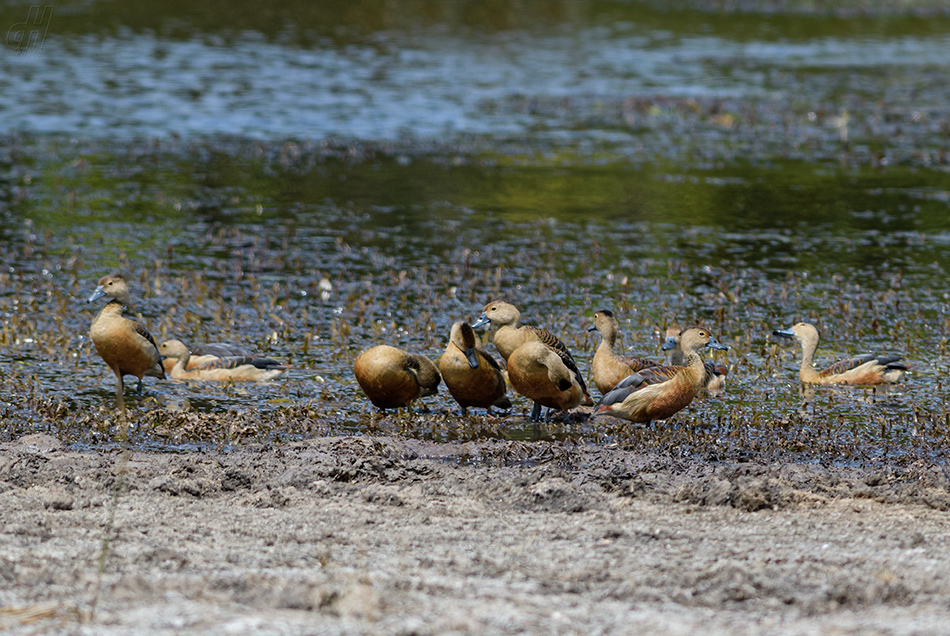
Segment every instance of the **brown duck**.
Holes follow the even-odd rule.
[[[154,340],[146,328],[138,322],[122,316],[123,309],[129,303],[130,293],[128,284],[120,273],[105,276],[99,280],[97,288],[87,301],[92,302],[106,296],[111,299],[103,308],[92,322],[89,333],[97,352],[116,375],[116,395],[121,399],[124,387],[123,376],[132,375],[139,379],[137,391],[140,395],[143,389],[143,377],[148,376],[164,379],[165,375],[161,362],[161,356]]]
[[[577,374],[565,364],[563,358],[554,350],[537,340],[528,340],[512,352],[508,359],[508,372],[512,385],[516,391],[534,401],[531,420],[540,421],[542,407],[549,407],[548,418],[553,409],[564,411],[574,408],[582,403],[586,396],[582,386],[578,381]]]
[[[687,406],[704,386],[705,372],[703,359],[699,351],[707,346],[722,350],[726,346],[717,342],[706,329],[693,327],[683,332],[681,336],[681,345],[686,355],[685,366],[670,366],[650,367],[628,377],[601,399],[594,409],[595,415],[605,414],[635,422],[649,422],[656,419],[666,419]]]
[[[379,345],[363,351],[356,359],[354,365],[354,373],[362,389],[374,405],[381,409],[405,407],[418,398],[437,394],[438,387],[441,377],[437,366],[425,356],[408,353],[400,349],[386,345]]]
[[[234,357],[243,357],[252,356],[249,352],[238,346],[226,343],[209,343],[196,346],[194,349],[189,349],[190,356],[186,365],[186,369],[193,369],[206,363],[211,362],[219,358]],[[162,363],[165,373],[170,375],[178,360],[176,357],[170,357],[167,351],[162,351],[164,357]]]
[[[511,403],[506,394],[506,385],[504,376],[498,363],[487,353],[479,348],[475,332],[467,322],[459,321],[452,325],[449,342],[445,351],[439,360],[439,369],[445,383],[454,399],[459,403],[463,415],[467,414],[468,407],[487,408],[489,415],[493,406],[506,409],[511,407]]]
[[[216,381],[263,381],[274,379],[289,368],[270,358],[250,356],[229,356],[215,357],[196,366],[189,366],[191,354],[186,345],[178,339],[172,339],[162,343],[159,349],[162,353],[177,360],[170,373],[173,379],[205,380]]]
[[[610,310],[605,309],[595,312],[592,325],[587,331],[598,330],[602,337],[601,341],[596,350],[591,366],[594,383],[602,394],[606,394],[620,382],[628,376],[648,367],[659,366],[655,361],[640,357],[626,357],[617,355],[614,351],[614,347],[619,329],[618,321]]]
[[[723,394],[725,387],[725,379],[729,370],[723,365],[714,363],[710,361],[704,361],[705,373],[704,389],[709,397],[717,397]],[[682,329],[673,325],[666,330],[666,337],[662,349],[668,351],[669,365],[685,366],[685,355],[680,344]]]
[[[873,385],[897,383],[909,368],[899,355],[884,355],[864,354],[840,360],[821,371],[814,369],[814,357],[820,338],[819,330],[812,324],[800,322],[790,328],[773,331],[773,335],[794,339],[801,343],[803,354],[799,375],[801,383],[829,385],[835,384],[858,385]]]
[[[476,328],[490,323],[497,327],[493,337],[493,341],[499,353],[507,362],[514,351],[526,342],[537,341],[548,347],[558,355],[564,364],[575,376],[577,384],[581,387],[583,398],[579,404],[592,405],[585,382],[570,352],[560,339],[548,331],[537,327],[519,324],[521,314],[516,307],[504,301],[496,301],[486,305],[481,315],[471,326]],[[509,363],[509,379],[511,374]]]

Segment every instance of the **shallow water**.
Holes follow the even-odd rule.
[[[222,23],[178,5],[157,5],[153,13],[119,12],[102,22],[98,4],[57,8],[42,46],[0,57],[0,235],[7,252],[0,278],[0,375],[5,436],[46,428],[81,444],[109,443],[115,430],[113,380],[85,335],[96,308],[84,302],[103,273],[122,268],[133,280],[133,310],[158,339],[231,340],[292,364],[286,378],[269,384],[228,387],[147,380],[146,398],[130,401],[138,441],[149,446],[277,440],[312,434],[393,432],[433,439],[535,438],[668,446],[674,453],[743,458],[790,451],[827,461],[940,454],[950,429],[942,376],[947,372],[950,177],[946,152],[950,129],[946,78],[950,21],[945,16],[856,18],[691,11],[667,13],[634,3],[552,3],[548,19],[529,24],[512,15],[497,24],[470,9],[450,15],[431,8],[396,17],[373,5],[292,23],[272,16],[257,30],[239,10]],[[559,333],[585,372],[597,341],[585,331],[593,311],[607,306],[619,314],[626,349],[659,358],[659,333],[669,324],[704,323],[733,348],[716,358],[729,366],[729,386],[722,400],[704,400],[654,431],[607,422],[532,426],[517,413],[505,419],[457,418],[447,391],[429,402],[432,415],[375,420],[352,377],[351,361],[361,349],[382,341],[438,357],[454,319],[475,319],[483,304],[502,295],[516,303],[527,321]],[[802,318],[817,322],[824,333],[819,361],[868,350],[903,353],[914,367],[909,383],[884,391],[820,389],[800,396],[794,346],[772,342],[768,333]],[[6,8],[0,26],[16,18],[22,8]]]

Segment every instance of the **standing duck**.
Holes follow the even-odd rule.
[[[438,387],[441,377],[437,366],[425,356],[408,353],[400,349],[386,345],[378,345],[364,351],[356,358],[354,365],[354,373],[362,389],[374,405],[381,409],[405,407],[418,398],[437,394]]]
[[[718,397],[724,392],[725,380],[728,370],[724,365],[714,363],[710,361],[704,361],[705,373],[704,389],[709,397]],[[666,337],[662,349],[668,352],[668,360],[670,365],[685,366],[685,355],[680,343],[682,329],[678,327],[669,327],[666,331]]]
[[[605,309],[595,312],[592,325],[587,331],[598,330],[602,337],[601,341],[596,350],[591,366],[594,383],[602,394],[606,394],[625,378],[632,374],[649,367],[657,366],[657,362],[641,357],[625,357],[617,355],[614,351],[614,347],[619,329],[618,321],[610,310]]]
[[[548,331],[537,327],[519,324],[521,314],[515,306],[503,301],[496,301],[486,305],[481,315],[471,326],[476,328],[490,323],[497,327],[493,337],[493,341],[499,353],[507,362],[514,351],[527,342],[534,341],[542,343],[560,357],[563,363],[574,375],[583,395],[580,405],[592,405],[585,382],[570,352],[560,339]],[[508,371],[511,378],[511,366],[509,362]]]
[[[773,335],[794,339],[801,343],[803,354],[799,375],[801,383],[829,385],[835,384],[858,385],[873,385],[897,383],[908,369],[900,355],[884,355],[864,354],[837,361],[823,371],[817,371],[814,367],[814,357],[820,338],[819,330],[812,324],[800,322],[790,328],[782,330],[773,330]]]
[[[247,356],[229,356],[215,357],[195,366],[190,365],[191,354],[186,345],[179,340],[173,339],[161,343],[160,351],[167,356],[176,360],[170,374],[173,379],[209,380],[216,381],[264,381],[273,379],[289,368],[270,358]]]
[[[459,321],[454,323],[451,329],[449,342],[444,353],[439,360],[439,369],[445,383],[454,399],[459,403],[463,415],[467,414],[468,407],[487,408],[489,415],[493,406],[506,409],[511,407],[511,403],[506,394],[506,385],[504,376],[497,362],[487,353],[478,347],[475,332],[467,322]]]
[[[147,376],[164,379],[165,375],[161,362],[161,356],[154,340],[146,328],[138,322],[122,316],[123,309],[129,302],[130,295],[129,286],[121,274],[112,274],[101,278],[96,289],[87,301],[93,302],[107,296],[111,299],[102,309],[92,323],[89,334],[98,353],[116,375],[116,396],[121,400],[124,388],[123,375],[133,375],[139,379],[137,391],[141,395],[143,388],[143,378]]]
[[[594,408],[595,415],[604,414],[639,423],[668,418],[687,406],[704,386],[705,376],[704,360],[698,351],[708,346],[715,349],[726,349],[706,329],[696,327],[685,330],[681,335],[681,346],[685,354],[685,366],[650,367],[628,377],[602,398]]]
[[[542,406],[563,411],[567,411],[581,404],[586,397],[583,386],[579,383],[577,374],[565,364],[563,358],[554,350],[537,340],[528,340],[512,352],[508,359],[508,372],[512,385],[516,391],[534,401],[534,405],[531,417],[533,421],[540,421]]]

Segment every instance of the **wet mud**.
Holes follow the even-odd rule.
[[[930,465],[833,468],[808,463],[686,462],[658,450],[516,442],[428,443],[393,437],[330,437],[222,452],[157,453],[145,451],[76,452],[50,436],[36,434],[3,445],[0,478],[3,524],[0,570],[4,586],[0,624],[12,633],[204,633],[208,634],[415,633],[679,633],[750,634],[827,632],[946,633],[949,566],[946,561],[950,478]]]

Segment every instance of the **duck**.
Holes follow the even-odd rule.
[[[466,415],[469,407],[485,408],[490,415],[494,406],[505,409],[511,408],[511,403],[506,394],[507,387],[504,375],[497,361],[478,346],[476,335],[470,324],[464,321],[456,321],[451,328],[449,341],[439,361],[439,368],[442,377],[451,395],[460,406],[462,415]]]
[[[190,350],[190,357],[186,365],[186,369],[193,369],[204,364],[215,360],[219,358],[232,357],[246,357],[252,354],[242,348],[232,344],[226,343],[214,342],[200,345]],[[170,375],[178,360],[176,357],[171,357],[166,354],[162,361],[162,363],[165,373]]]
[[[680,344],[685,354],[685,364],[681,366],[676,365],[651,367],[631,375],[620,383],[600,400],[594,408],[594,416],[607,415],[624,419],[636,423],[647,423],[657,420],[667,419],[687,406],[704,386],[705,370],[703,358],[699,352],[704,348],[723,349],[728,348],[716,340],[708,330],[697,326],[683,331],[680,337]]]
[[[354,373],[360,386],[374,406],[382,410],[407,407],[416,399],[437,394],[441,378],[439,370],[435,363],[425,356],[409,353],[401,349],[387,345],[377,345],[366,350],[359,354],[354,363]]]
[[[709,397],[717,397],[723,395],[725,388],[725,381],[728,371],[726,366],[709,361],[704,361],[705,374],[704,390]],[[668,365],[685,366],[685,355],[680,344],[682,329],[676,326],[672,326],[667,328],[662,349],[668,352]]]
[[[541,420],[542,407],[549,407],[545,419],[549,419],[552,410],[567,411],[580,405],[587,396],[575,372],[566,365],[563,358],[553,349],[538,340],[528,340],[513,351],[508,359],[508,372],[512,385],[517,392],[531,399],[534,403],[531,419],[536,422]]]
[[[176,361],[169,375],[177,380],[240,381],[264,381],[272,379],[285,372],[289,368],[270,358],[250,356],[232,356],[216,357],[196,366],[189,366],[191,353],[182,341],[175,339],[163,341],[160,347],[162,353]]]
[[[478,319],[470,325],[475,328],[490,324],[497,327],[493,337],[493,342],[499,353],[506,362],[517,348],[529,341],[536,341],[542,343],[556,353],[568,369],[574,374],[583,394],[582,404],[586,406],[593,405],[585,382],[570,352],[561,340],[547,330],[529,325],[519,325],[521,315],[519,310],[513,305],[504,301],[497,300],[486,305]]]
[[[900,355],[885,355],[863,354],[837,361],[822,371],[817,371],[814,367],[814,357],[820,338],[819,330],[812,324],[805,322],[800,322],[787,329],[774,330],[772,335],[796,340],[801,343],[803,355],[799,374],[800,382],[808,384],[834,385],[838,384],[866,386],[885,384],[893,384],[899,382],[909,368]]]
[[[622,380],[632,374],[649,367],[658,366],[657,362],[641,357],[625,357],[617,355],[614,351],[614,347],[619,329],[619,324],[613,313],[607,309],[595,311],[592,325],[588,328],[588,332],[597,331],[601,334],[602,339],[595,352],[591,367],[594,382],[601,394],[605,394],[615,387]]]
[[[116,395],[121,400],[124,390],[123,376],[130,375],[138,378],[137,394],[142,395],[144,377],[154,377],[162,380],[166,377],[161,362],[161,355],[153,338],[147,329],[140,323],[122,316],[122,312],[129,302],[130,292],[128,284],[122,274],[116,273],[101,277],[95,290],[88,299],[90,303],[109,296],[109,301],[100,311],[91,324],[89,334],[96,350],[116,376]]]

